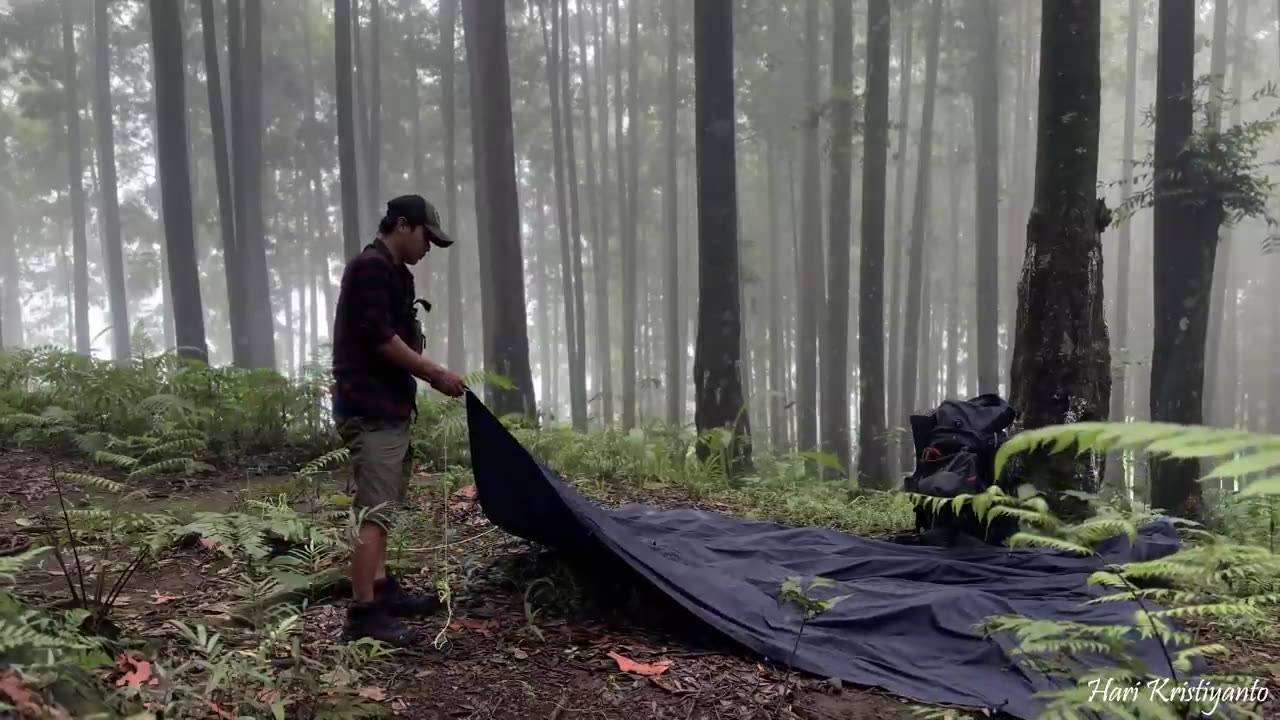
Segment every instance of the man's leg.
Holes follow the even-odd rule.
[[[386,523],[386,508],[402,500],[401,475],[404,455],[408,449],[408,436],[405,428],[397,425],[355,423],[344,433],[352,453],[353,478],[355,486],[354,509],[365,516],[359,531],[359,543],[353,551],[352,570],[353,600],[349,613],[347,635],[349,639],[369,637],[394,645],[406,645],[416,640],[419,634],[395,620],[377,596],[377,578],[385,573]]]
[[[423,616],[434,613],[440,609],[441,603],[435,591],[422,595],[410,593],[401,586],[395,574],[390,572],[385,562],[386,550],[386,538],[384,533],[382,540],[383,561],[378,565],[378,573],[374,583],[375,600],[385,606],[392,614],[404,617]],[[408,502],[408,487],[412,478],[413,466],[413,453],[411,447],[411,426],[407,422],[404,427],[405,446],[406,450],[402,459],[395,503],[402,506]]]
[[[385,560],[386,534],[384,529],[377,523],[366,522],[361,525],[359,532],[359,544],[353,552],[352,573],[353,597],[358,602],[372,603],[375,598],[374,590],[376,581],[385,576]]]

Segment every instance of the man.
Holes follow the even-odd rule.
[[[395,618],[432,613],[439,605],[434,596],[416,597],[405,592],[385,565],[387,520],[382,511],[404,502],[411,473],[410,432],[416,413],[417,377],[447,396],[458,397],[465,391],[463,378],[422,355],[423,340],[416,316],[413,277],[406,265],[416,265],[434,245],[445,249],[454,243],[441,227],[438,212],[419,195],[404,195],[389,201],[375,240],[349,261],[343,275],[335,315],[333,343],[333,410],[340,432],[352,456],[355,510],[368,512],[360,528],[352,566],[353,601],[349,609],[346,636],[348,640],[370,637],[398,647],[413,643],[419,635]]]

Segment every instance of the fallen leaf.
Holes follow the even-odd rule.
[[[117,667],[126,673],[116,681],[116,685],[120,687],[127,686],[133,688],[138,688],[144,683],[151,685],[156,685],[159,679],[152,677],[151,663],[130,654],[125,654],[117,658]]]
[[[493,621],[487,621],[465,618],[455,618],[450,625],[450,629],[456,632],[460,631],[464,629],[475,631],[486,637],[491,637],[492,633]]]
[[[153,598],[152,605],[163,605],[178,599],[178,597],[162,593],[155,591],[152,596]]]
[[[53,569],[47,569],[46,573],[51,576],[56,576],[61,577],[67,574],[60,569],[55,568]]]
[[[39,718],[50,717],[61,719],[70,717],[59,707],[48,707],[38,693],[27,687],[19,675],[13,671],[6,671],[0,678],[0,695],[6,696],[21,717]]]
[[[655,676],[660,675],[668,670],[672,666],[672,661],[668,660],[664,660],[654,663],[638,663],[620,654],[611,651],[607,655],[616,661],[621,671],[646,676]]]
[[[268,705],[274,704],[280,699],[281,693],[279,689],[264,689],[259,693],[258,698],[259,702]]]
[[[513,657],[519,660],[525,660],[529,657],[528,653],[523,650],[519,648],[512,648],[511,653]]]
[[[358,693],[361,697],[377,702],[385,701],[386,693],[384,689],[376,687],[366,687],[359,690]]]
[[[459,498],[474,499],[476,496],[476,486],[472,484],[459,489],[452,494],[452,497]]]
[[[207,707],[214,711],[217,715],[225,720],[237,720],[237,717],[227,712],[214,702],[206,700],[205,703]]]

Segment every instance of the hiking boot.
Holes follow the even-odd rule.
[[[420,636],[418,631],[402,624],[388,613],[387,608],[377,602],[371,603],[362,603],[353,601],[349,606],[347,623],[343,637],[346,642],[352,642],[364,638],[374,639],[395,647],[403,647],[416,643]]]
[[[433,614],[442,606],[436,594],[420,595],[407,592],[391,573],[387,573],[384,579],[375,581],[375,601],[384,607],[392,615],[400,617],[419,617]]]

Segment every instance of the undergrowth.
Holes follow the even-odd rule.
[[[391,651],[371,643],[312,651],[303,640],[313,589],[343,573],[360,519],[339,487],[350,457],[340,445],[327,409],[327,382],[318,370],[293,381],[270,372],[215,369],[165,356],[118,366],[44,348],[0,355],[0,447],[25,446],[46,456],[59,503],[27,527],[61,561],[69,603],[36,611],[13,592],[0,592],[0,658],[19,683],[70,707],[92,695],[100,705],[149,717],[364,717],[379,710],[361,691],[367,666]],[[1158,681],[1250,684],[1251,678],[1212,675],[1207,664],[1230,649],[1199,637],[1194,625],[1209,620],[1233,632],[1267,634],[1280,593],[1280,570],[1274,550],[1280,516],[1280,437],[1175,425],[1085,423],[1018,433],[997,455],[997,475],[1015,453],[1047,446],[1055,452],[1125,451],[1201,458],[1228,492],[1214,527],[1174,519],[1183,544],[1175,554],[1142,562],[1109,564],[1105,550],[1111,542],[1135,538],[1160,512],[1126,498],[1084,496],[1094,513],[1084,522],[1067,523],[1050,514],[1046,499],[1027,487],[945,499],[861,490],[843,479],[834,459],[820,453],[758,454],[751,476],[734,475],[727,470],[728,437],[718,431],[699,436],[655,424],[627,431],[600,428],[583,434],[557,423],[538,428],[513,415],[502,422],[531,453],[587,495],[606,503],[694,504],[754,519],[823,526],[863,534],[886,534],[912,528],[916,506],[971,511],[982,523],[1015,522],[1009,546],[1040,547],[1095,559],[1096,603],[1127,603],[1129,622],[1097,627],[997,615],[981,629],[1014,638],[1019,661],[1058,679],[1063,689],[1045,696],[1050,717],[1076,717],[1101,706],[1095,688]],[[141,568],[196,541],[227,565],[239,611],[221,627],[175,622],[164,629],[174,650],[146,660],[136,642],[112,635],[111,608]],[[133,503],[157,475],[208,473],[211,463],[283,448],[309,458],[279,495],[246,500],[226,512],[142,512]],[[447,519],[449,492],[470,481],[466,412],[462,402],[424,393],[412,434],[417,467],[440,478]],[[1141,692],[1134,698],[1102,697],[1106,710],[1122,717],[1164,718],[1205,708],[1195,700]],[[446,606],[469,570],[456,563],[447,525],[435,583]],[[10,579],[30,556],[0,559],[0,578]],[[1138,652],[1156,642],[1161,661],[1148,667]],[[67,472],[70,456],[89,462],[92,472]],[[73,489],[89,501],[68,505],[63,494]],[[528,609],[530,632],[537,634],[536,612]],[[1101,658],[1084,669],[1081,652]],[[447,642],[448,619],[435,641]],[[469,383],[501,381],[476,375]],[[103,687],[101,676],[123,681]]]

